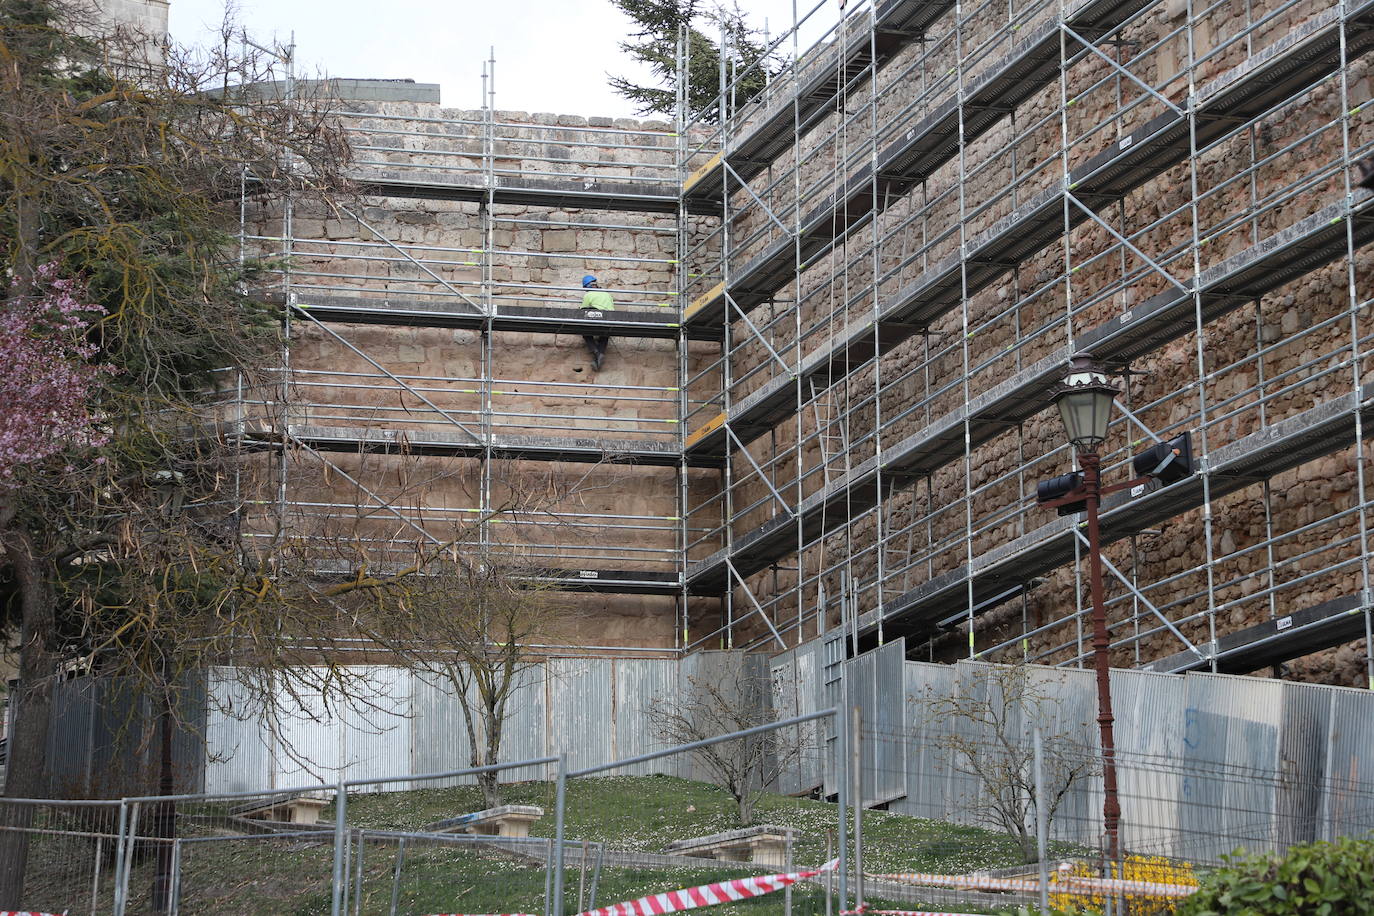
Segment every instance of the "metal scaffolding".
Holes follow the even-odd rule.
[[[1363,637],[1371,687],[1367,472],[1369,299],[1359,289],[1359,249],[1374,238],[1374,196],[1354,185],[1353,166],[1374,149],[1364,74],[1374,42],[1374,3],[1070,2],[927,4],[876,1],[846,8],[839,22],[804,52],[797,37],[826,7],[804,11],[770,50],[791,57],[760,97],[740,107],[728,101],[748,72],[721,72],[721,124],[686,124],[684,207],[716,206],[718,232],[683,247],[683,334],[718,338],[721,358],[684,379],[684,460],[722,460],[720,491],[686,504],[687,593],[721,596],[720,622],[687,643],[780,650],[820,636],[857,651],[903,636],[912,654],[948,655],[965,638],[969,657],[1080,664],[1085,658],[1078,518],[1047,521],[1033,503],[1035,481],[1067,470],[1072,460],[1043,412],[1071,354],[1086,351],[1121,372],[1128,385],[1104,468],[1120,467],[1147,440],[1191,431],[1200,472],[1171,486],[1138,488],[1103,506],[1104,537],[1114,542],[1110,610],[1115,658],[1169,670],[1249,671]],[[1170,520],[1188,534],[1168,558],[1150,556]],[[1315,478],[1314,461],[1334,456],[1340,471]],[[1313,509],[1296,505],[1304,481]]]
[[[356,202],[323,209],[310,200],[260,200],[246,180],[240,234],[244,256],[264,259],[277,272],[266,297],[284,307],[282,363],[262,381],[231,385],[238,440],[271,461],[276,498],[258,501],[266,520],[248,527],[249,540],[289,536],[315,544],[318,573],[341,576],[406,564],[465,530],[464,540],[508,556],[533,578],[566,590],[663,596],[683,619],[681,497],[695,468],[720,466],[720,459],[683,460],[677,355],[671,356],[666,384],[629,384],[518,371],[505,357],[533,335],[566,335],[659,340],[686,347],[679,317],[676,248],[695,217],[680,201],[679,137],[671,130],[510,118],[495,109],[495,57],[484,64],[482,108],[472,113],[336,101],[337,114],[352,146]],[[515,474],[597,480],[602,491],[631,479],[666,509],[658,514],[637,513],[612,494],[589,500],[575,489],[545,505],[501,510]],[[615,312],[583,313],[576,274],[644,270],[659,282],[630,289],[606,285],[618,304]],[[589,251],[570,244],[555,252],[538,244],[545,232],[623,234],[639,241],[622,252],[605,242]],[[429,352],[397,366],[396,342],[445,340],[449,329],[463,358],[438,364]],[[298,85],[288,67],[287,93]]]
[[[753,64],[724,49],[707,112],[688,113],[688,36],[678,43],[677,123],[666,129],[513,119],[495,111],[494,60],[487,61],[479,113],[355,106],[340,114],[354,144],[358,211],[320,215],[298,200],[244,206],[244,251],[279,259],[286,342],[280,371],[260,385],[233,385],[243,442],[273,456],[276,512],[320,533],[349,513],[369,518],[355,536],[372,562],[401,562],[459,520],[480,516],[482,545],[510,547],[536,576],[563,588],[674,597],[674,648],[786,649],[820,637],[828,664],[900,637],[911,655],[1081,664],[1086,657],[1078,519],[1049,519],[1034,505],[1035,482],[1070,469],[1045,394],[1075,353],[1087,351],[1126,380],[1103,469],[1112,476],[1150,439],[1192,433],[1198,474],[1120,494],[1102,506],[1115,660],[1165,670],[1251,671],[1362,638],[1371,686],[1368,461],[1370,303],[1363,246],[1374,238],[1374,198],[1351,173],[1374,149],[1368,106],[1374,1],[1033,0],[1029,3],[873,0],[804,9]],[[664,384],[608,385],[503,368],[514,341],[527,334],[600,335],[676,347]],[[493,519],[505,468],[622,468],[666,510],[654,515],[576,506]],[[377,355],[371,332],[470,334],[477,360],[397,369]],[[584,316],[576,284],[548,281],[548,270],[582,271],[646,270],[653,281],[615,290],[616,312]],[[466,499],[438,502],[380,486],[398,455],[461,487]],[[600,249],[544,245],[547,231],[600,233]],[[407,232],[393,215],[444,226],[443,236]],[[347,480],[349,499],[331,495],[327,480]],[[744,99],[765,67],[766,89]]]

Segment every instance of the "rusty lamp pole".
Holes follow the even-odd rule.
[[[1099,450],[1106,438],[1117,389],[1098,365],[1087,355],[1073,357],[1063,382],[1053,390],[1052,399],[1059,410],[1068,439],[1075,451],[1081,472],[1056,479],[1062,483],[1077,484],[1057,499],[1042,500],[1042,505],[1060,505],[1086,511],[1092,612],[1093,645],[1098,697],[1098,720],[1103,761],[1103,816],[1109,859],[1115,862],[1119,856],[1119,834],[1121,814],[1114,756],[1114,724],[1110,680],[1110,640],[1105,606],[1099,523],[1099,507],[1103,495],[1134,485],[1133,481],[1104,488],[1101,483]]]

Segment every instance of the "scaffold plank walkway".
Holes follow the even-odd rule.
[[[878,472],[891,478],[920,476],[957,459],[965,449],[965,422],[971,447],[985,443],[1015,423],[1045,409],[1045,392],[1061,374],[1072,352],[1065,347],[887,449],[880,460],[871,457],[842,478],[801,502],[795,519],[784,514],[736,538],[734,552],[721,550],[689,567],[687,580],[694,593],[713,594],[730,584],[726,558],[742,576],[758,572],[795,549],[797,523],[808,542],[878,504]],[[1343,204],[1332,205],[1204,272],[1198,285],[1205,321],[1214,318],[1345,254],[1347,218],[1352,221],[1356,246],[1374,242],[1374,195],[1368,195],[1351,211]],[[1086,349],[1103,361],[1125,361],[1182,336],[1194,327],[1194,292],[1175,289],[1155,297],[1120,318],[1083,334],[1072,350]]]
[[[892,348],[960,304],[964,295],[981,291],[1003,276],[1011,264],[1020,263],[1058,238],[1068,225],[1078,225],[1090,217],[1080,207],[1066,206],[1068,193],[1096,204],[1120,198],[1187,157],[1189,149],[1187,116],[1172,113],[1160,116],[1083,165],[1070,176],[1069,190],[1050,188],[970,242],[967,255],[953,254],[900,291],[880,311],[875,335],[874,322],[860,321],[836,335],[832,342],[806,357],[797,371],[804,385],[833,378]],[[1332,9],[1221,77],[1198,94],[1198,143],[1209,142],[1330,73],[1340,60],[1339,18]],[[727,420],[736,436],[746,443],[770,429],[794,391],[795,379],[780,377],[742,399]],[[1368,0],[1352,13],[1349,44],[1363,51],[1374,46],[1374,3]],[[689,439],[688,452],[723,454],[729,435],[722,427]],[[698,314],[684,317],[684,328],[706,321]]]

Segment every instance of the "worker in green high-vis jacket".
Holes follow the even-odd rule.
[[[585,275],[582,279],[582,286],[586,290],[582,302],[582,308],[585,314],[600,313],[614,310],[614,303],[610,294],[600,288],[597,278],[593,275]],[[593,371],[600,370],[609,340],[609,336],[584,335],[584,340],[592,356]]]

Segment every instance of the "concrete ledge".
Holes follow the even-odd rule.
[[[796,836],[797,831],[792,828],[769,825],[760,825],[720,833],[677,841],[663,848],[665,852],[694,857],[737,862],[748,862],[773,866],[785,866],[788,840]]]
[[[544,814],[543,809],[537,806],[506,805],[488,809],[438,821],[424,828],[426,832],[443,833],[463,833],[511,838],[528,838],[530,825],[538,821]]]
[[[318,821],[320,811],[330,804],[331,800],[312,794],[305,795],[282,795],[263,800],[241,805],[231,810],[231,814],[245,819],[270,821],[303,825],[315,825]]]

